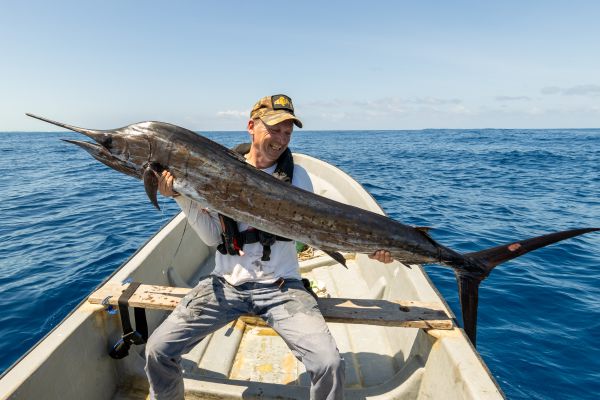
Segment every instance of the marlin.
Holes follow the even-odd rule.
[[[118,171],[142,180],[150,201],[159,209],[157,200],[158,176],[166,168],[174,175],[174,190],[212,210],[267,232],[299,241],[333,254],[342,251],[369,254],[382,249],[389,251],[392,257],[406,265],[436,263],[453,268],[457,280],[464,330],[475,346],[479,285],[497,265],[539,248],[586,233],[600,230],[600,228],[582,228],[552,233],[506,244],[476,252],[461,254],[436,242],[424,228],[405,225],[385,216],[331,200],[285,183],[252,166],[240,155],[215,142],[184,128],[161,122],[142,122],[112,130],[92,130],[69,125],[30,114],[26,115],[82,134],[95,141],[64,140],[82,148],[97,160]]]

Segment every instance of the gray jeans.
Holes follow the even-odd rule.
[[[260,316],[282,337],[296,357],[304,364],[312,382],[309,398],[316,400],[326,399],[331,400],[343,399],[344,373],[344,362],[313,297],[304,288],[300,280],[288,280],[280,287],[276,284],[247,283],[234,287],[221,278],[210,276],[201,281],[189,294],[184,297],[178,306],[158,328],[151,335],[146,345],[146,372],[149,380],[151,398],[156,400],[171,399],[184,399],[183,377],[180,365],[181,355],[190,351],[201,339],[242,315],[253,314]]]

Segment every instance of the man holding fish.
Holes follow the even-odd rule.
[[[206,244],[219,247],[215,259],[215,268],[211,275],[200,281],[173,312],[152,334],[146,346],[146,370],[151,388],[151,397],[155,399],[183,399],[184,393],[182,373],[180,365],[181,355],[187,353],[204,337],[244,314],[256,314],[263,318],[286,342],[295,356],[303,362],[311,379],[310,399],[343,399],[344,362],[313,297],[302,285],[294,241],[267,233],[206,209],[196,202],[173,191],[174,176],[166,169],[159,177],[159,192],[165,196],[175,198],[193,228]],[[301,128],[303,123],[295,116],[292,100],[286,94],[262,97],[253,107],[247,126],[251,139],[250,147],[240,150],[249,164],[295,186],[313,192],[309,174],[301,167],[295,164],[288,148],[294,125]],[[371,258],[387,263],[392,261],[390,253],[382,250],[372,254]]]
[[[311,397],[333,399],[343,397],[343,362],[314,300],[303,288],[299,280],[298,266],[291,238],[321,249],[341,263],[345,261],[339,250],[367,254],[382,262],[391,262],[392,257],[405,265],[437,263],[452,268],[457,280],[464,329],[472,344],[476,345],[478,297],[479,285],[499,265],[534,250],[587,233],[600,231],[597,227],[576,228],[510,242],[479,251],[461,254],[437,242],[427,232],[429,228],[409,226],[382,215],[313,194],[306,171],[295,167],[288,146],[294,124],[301,126],[288,96],[277,95],[261,99],[252,110],[248,128],[252,141],[248,148],[234,152],[192,131],[165,122],[147,121],[111,130],[85,129],[31,114],[34,118],[83,134],[94,141],[64,140],[82,148],[97,160],[117,171],[142,180],[149,199],[158,209],[157,192],[177,197],[173,189],[184,195],[177,200],[194,228],[208,244],[219,245],[213,274],[200,282],[152,335],[147,347],[147,369],[153,398],[183,398],[183,383],[179,361],[202,337],[244,314],[253,313],[262,317],[276,330],[306,367],[312,379]],[[203,210],[207,207],[221,214]],[[249,226],[236,221],[245,221]]]

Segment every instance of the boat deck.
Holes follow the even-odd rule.
[[[186,388],[186,398],[227,398],[226,394],[218,388],[222,385],[229,391],[242,391],[236,394],[231,393],[232,398],[237,398],[255,393],[269,399],[269,392],[278,393],[286,398],[307,398],[310,379],[302,363],[297,360],[281,338],[258,317],[242,317],[205,338],[189,353],[183,356],[183,365]],[[411,328],[339,323],[329,322],[328,326],[346,363],[346,388],[350,390],[347,397],[365,398],[365,390],[372,392],[389,391],[376,388],[387,383],[399,390],[416,393],[420,384],[426,360],[422,356],[422,351],[395,351],[387,338],[391,335],[412,336],[405,342],[413,343],[420,329]],[[322,297],[345,297],[359,299],[382,298],[386,289],[385,285],[368,288],[357,264],[353,259],[348,260],[348,270],[318,251],[314,257],[300,262],[302,275],[318,286],[318,295]],[[119,390],[113,400],[144,398],[144,394],[138,387]],[[403,268],[399,263],[396,268]]]

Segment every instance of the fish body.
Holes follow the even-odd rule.
[[[33,117],[83,134],[93,139],[96,143],[68,140],[84,149],[99,161],[118,171],[143,180],[148,195],[156,207],[157,174],[167,168],[175,178],[174,189],[181,194],[196,201],[205,207],[264,231],[299,241],[329,252],[343,251],[369,254],[382,249],[388,250],[393,258],[405,264],[418,264],[437,263],[453,268],[458,281],[465,331],[475,345],[478,295],[478,287],[496,265],[540,247],[598,229],[586,228],[556,233],[505,245],[475,253],[461,254],[436,242],[422,229],[406,225],[382,215],[323,197],[285,183],[248,164],[243,157],[219,144],[184,128],[161,122],[144,122],[113,130],[93,130],[76,127],[28,114]]]

